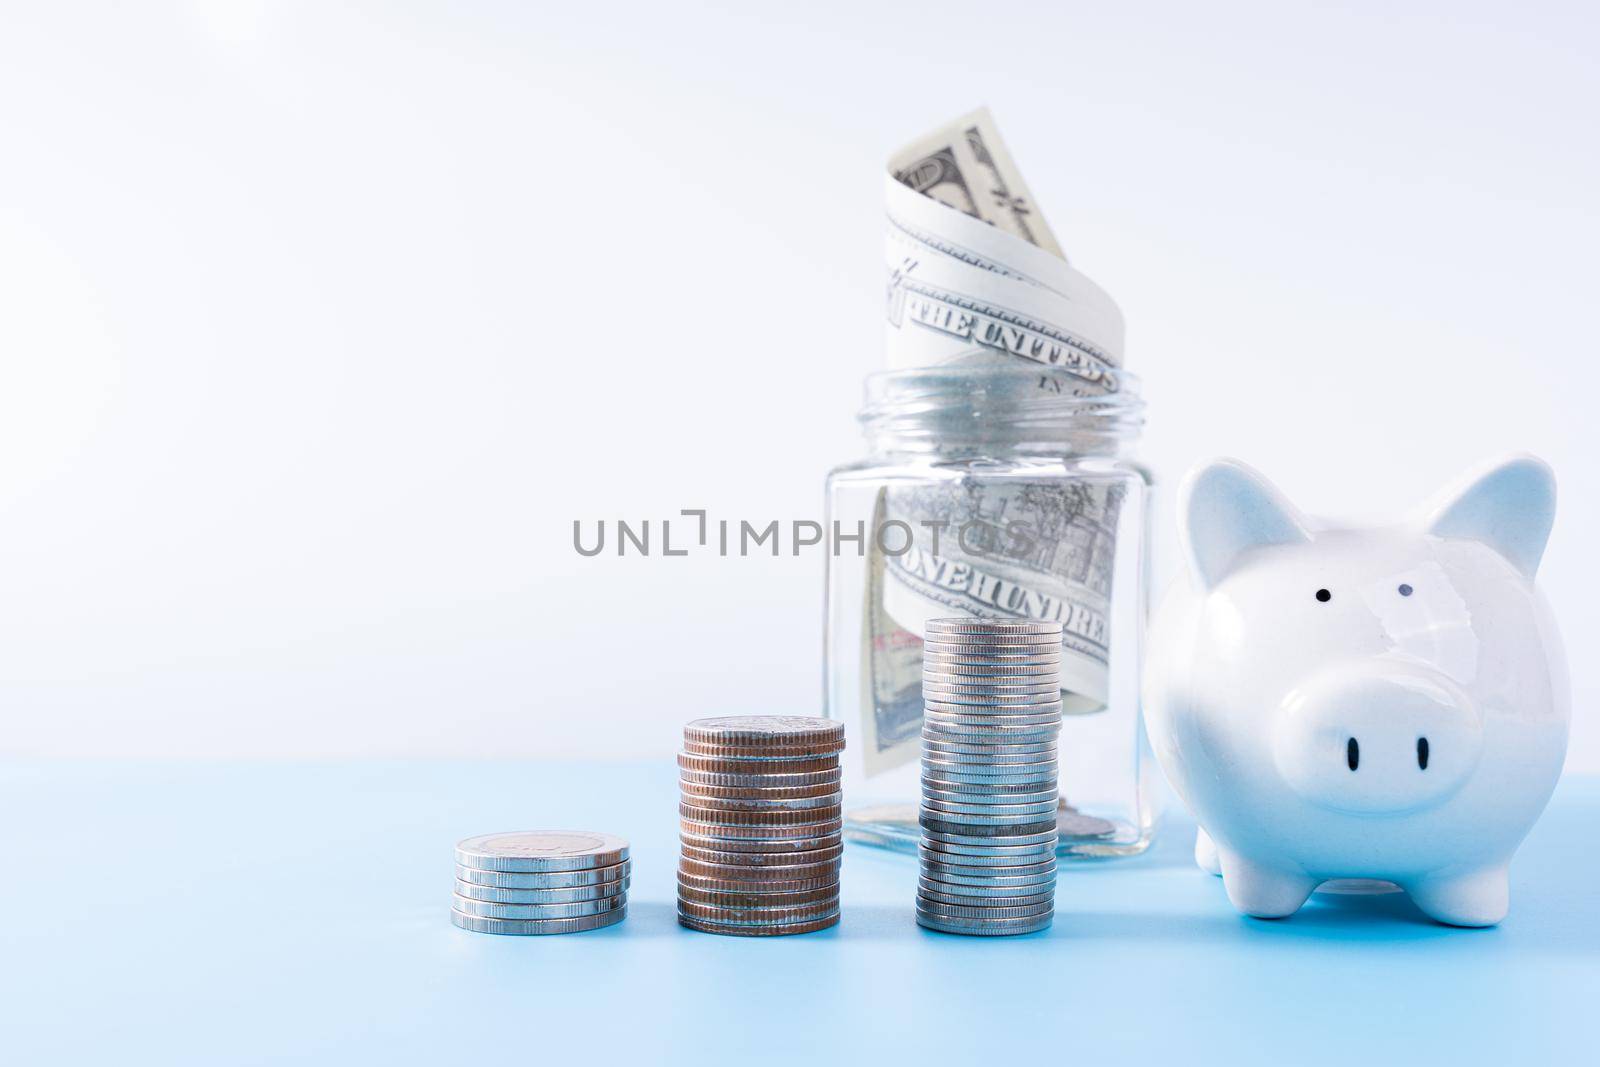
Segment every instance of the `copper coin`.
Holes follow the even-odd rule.
[[[793,811],[814,810],[840,806],[843,794],[836,789],[815,796],[793,797],[766,797],[706,795],[704,791],[680,788],[680,802],[694,807],[719,811],[771,811],[776,810]]]
[[[797,839],[804,840],[838,835],[842,830],[841,818],[835,817],[824,821],[812,821],[790,825],[738,825],[710,823],[680,818],[680,832],[683,838],[697,841],[701,839],[752,842],[789,842]]]
[[[679,805],[681,819],[700,823],[727,826],[767,827],[801,825],[838,821],[841,815],[841,807],[837,805],[821,808],[807,808],[795,810],[778,809],[732,810],[701,807],[685,801]]]
[[[679,881],[678,896],[680,901],[716,907],[779,907],[803,905],[831,901],[837,907],[839,888],[837,883],[807,890],[784,892],[753,891],[744,886],[722,889],[705,889]]]
[[[843,845],[836,835],[832,840],[824,839],[809,849],[731,849],[703,846],[691,841],[683,841],[681,845],[681,858],[708,864],[740,866],[799,866],[835,861],[842,857]],[[725,844],[716,841],[714,845]]]
[[[680,769],[706,773],[756,775],[766,775],[772,773],[809,773],[840,769],[839,756],[835,754],[806,759],[786,760],[746,760],[680,753],[676,757]]]

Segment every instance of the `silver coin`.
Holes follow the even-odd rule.
[[[977,616],[951,616],[927,620],[924,626],[924,633],[984,634],[991,633],[1027,633],[1060,636],[1062,631],[1062,623],[1052,621],[1008,617],[1000,618]]]
[[[947,666],[1031,666],[1038,665],[1058,667],[1062,660],[1062,647],[1058,645],[1019,646],[1010,649],[976,648],[939,642],[923,644],[922,662],[925,668],[931,665],[942,669]]]
[[[1053,860],[1021,867],[972,868],[924,862],[920,866],[920,876],[929,880],[951,885],[990,886],[1008,887],[1038,885],[1046,882],[1054,884],[1057,879],[1057,865]],[[1032,872],[1028,873],[1008,873],[1004,872]]]
[[[626,878],[622,881],[566,888],[532,889],[504,888],[480,885],[460,880],[455,881],[455,895],[475,900],[512,904],[544,904],[571,903],[624,895],[632,880]]]
[[[919,842],[919,860],[925,864],[942,864],[947,866],[974,867],[1036,867],[1040,864],[1055,862],[1055,849],[1053,845],[1048,845],[1025,849],[1005,850],[970,848],[960,853],[949,852],[936,843]]]
[[[942,723],[925,715],[923,734],[924,738],[932,736],[959,743],[978,744],[985,743],[1006,744],[1035,743],[1054,740],[1060,734],[1061,726],[1060,722],[1024,727],[971,726]]]
[[[919,878],[917,896],[918,901],[925,899],[941,904],[961,906],[1027,906],[1053,902],[1058,883],[1053,879],[1028,884],[988,886],[984,885],[945,883],[924,876]]]
[[[923,648],[923,663],[925,667],[931,662],[935,667],[950,663],[978,666],[1013,663],[1030,665],[1047,664],[1060,664],[1062,659],[1061,644],[1019,644],[1007,646],[993,645],[968,645],[944,642],[925,642]]]
[[[823,771],[787,773],[779,772],[768,774],[743,774],[681,770],[679,776],[680,784],[725,789],[772,789],[779,790],[803,788],[817,788],[838,789],[842,773],[841,768]]]
[[[1062,645],[1063,634],[1058,630],[1054,632],[998,631],[975,633],[924,632],[923,643],[943,643],[979,646],[994,645]]]
[[[940,907],[1006,907],[1033,908],[1054,904],[1054,886],[1049,891],[1025,896],[996,896],[942,893],[919,888],[915,899],[918,906],[923,908]]]
[[[479,885],[515,889],[546,889],[567,888],[617,882],[631,875],[631,859],[611,866],[564,872],[513,872],[485,871],[456,865],[455,876],[457,880]]]
[[[842,793],[838,790],[815,797],[760,799],[745,797],[727,797],[705,796],[682,789],[681,803],[701,809],[725,812],[744,812],[748,813],[813,811],[841,807]]]
[[[924,832],[919,836],[919,849],[950,862],[958,862],[964,865],[1024,865],[1043,861],[1055,856],[1056,846],[1054,842],[1043,842],[1033,845],[1015,846],[970,842],[950,842]]]
[[[998,640],[967,641],[941,637],[924,641],[923,650],[945,657],[977,657],[998,655],[1009,656],[1039,656],[1058,655],[1063,648],[1062,641],[1050,639]]]
[[[795,747],[844,741],[844,725],[842,721],[808,716],[751,715],[714,717],[692,720],[684,726],[684,737],[686,741],[734,746],[776,744]]]
[[[978,843],[988,841],[1015,841],[1019,839],[1032,839],[1047,834],[1058,836],[1052,821],[1038,821],[1027,823],[999,823],[987,824],[955,823],[932,819],[919,820],[919,829],[936,837],[929,843],[942,846],[952,843]]]
[[[958,815],[967,814],[999,817],[1031,817],[1037,819],[1057,817],[1057,805],[1054,800],[1047,799],[1025,804],[1015,804],[999,803],[986,798],[978,802],[967,801],[953,801],[922,795],[920,803],[921,810],[926,813],[936,813],[946,815]]]
[[[1107,820],[1073,811],[1062,811],[1058,817],[1057,826],[1063,837],[1079,840],[1094,840],[1112,837],[1116,832],[1116,825]]]
[[[937,711],[944,706],[958,708],[953,714],[975,714],[971,709],[980,709],[985,714],[1024,715],[1047,714],[1063,701],[1063,692],[1059,687],[1028,692],[996,693],[983,693],[952,687],[926,684],[922,690],[925,705],[932,703]]]
[[[1052,911],[1052,904],[1042,903],[1011,907],[1000,905],[971,905],[943,904],[918,898],[917,909],[946,920],[995,920],[1032,917]]]
[[[1008,688],[1059,685],[1059,673],[1049,664],[1017,664],[1007,665],[985,664],[965,664],[937,659],[925,659],[922,665],[922,678],[925,683],[973,687],[1001,687]]]
[[[1052,810],[1056,804],[1056,790],[1045,789],[1032,793],[956,793],[922,787],[922,803],[937,811],[953,809],[973,808],[974,814],[1005,814],[1015,807],[1021,813],[1041,813]]]
[[[921,782],[922,795],[926,798],[964,803],[992,802],[997,804],[1024,803],[1037,803],[1057,796],[1057,787],[1053,782],[1042,788],[1036,783],[1011,784],[955,782],[932,780],[924,778]]]
[[[967,821],[955,821],[925,813],[919,819],[919,826],[924,830],[939,834],[967,838],[1015,838],[1044,833],[1058,834],[1054,818],[1023,822],[1010,818],[999,820],[986,820],[980,816],[966,816]]]
[[[1009,741],[1003,738],[995,740],[975,741],[953,740],[938,733],[935,729],[925,726],[921,735],[921,740],[925,748],[930,748],[935,751],[944,751],[1006,755],[1011,754],[1021,755],[1057,752],[1059,743],[1058,735],[1031,740]]]
[[[955,694],[955,702],[1040,702],[1040,698],[1060,700],[1061,687],[1055,679],[1025,683],[976,682],[959,680],[925,672],[922,685],[924,694],[942,693]],[[950,700],[950,696],[934,698]]]
[[[1054,763],[1040,765],[1036,768],[1006,768],[1005,772],[985,770],[968,773],[949,769],[948,765],[922,761],[922,782],[937,788],[942,784],[1030,784],[1040,788],[1049,788],[1058,784],[1058,766]]]
[[[1021,728],[1010,728],[1002,734],[995,730],[976,726],[952,726],[935,722],[930,719],[924,722],[924,739],[936,731],[941,738],[950,742],[971,745],[993,744],[998,745],[1057,743],[1061,727],[1058,723],[1028,727],[1025,734]]]
[[[967,704],[934,699],[924,699],[924,715],[941,721],[960,722],[971,720],[980,725],[1029,725],[1059,719],[1061,712],[1061,703],[1059,699],[1032,705],[1004,705],[996,703]]]
[[[1053,756],[1019,762],[998,763],[985,761],[951,759],[924,755],[918,759],[925,777],[937,780],[948,777],[958,781],[991,780],[1004,782],[1055,776],[1059,769],[1059,760]]]
[[[836,898],[787,906],[745,907],[703,904],[678,899],[678,913],[704,921],[730,925],[781,924],[814,921],[838,912],[841,906]]]
[[[945,688],[924,687],[923,691],[925,711],[930,704],[933,710],[955,715],[981,715],[1030,716],[1060,713],[1062,691],[1057,689],[1036,693],[1005,695],[991,694],[977,694]]]
[[[989,746],[993,751],[974,751],[985,746],[968,745],[963,748],[955,748],[943,743],[929,742],[925,740],[922,746],[922,755],[929,758],[958,763],[987,763],[998,765],[1054,760],[1059,759],[1059,748],[1054,744],[1035,746]],[[1018,748],[1025,748],[1030,750],[1014,751]]]
[[[584,917],[617,910],[626,906],[626,894],[585,901],[562,903],[532,904],[503,903],[473,899],[456,894],[452,899],[453,910],[466,915],[486,918],[540,920]]]
[[[827,806],[820,798],[840,798],[838,782],[812,786],[784,787],[724,787],[685,782],[680,779],[679,785],[681,797],[699,802],[705,800],[728,801],[742,801],[757,803],[785,800],[807,800],[819,802],[819,806]]]
[[[1051,877],[1032,881],[1008,884],[995,880],[980,882],[947,882],[931,876],[927,871],[919,875],[918,890],[934,896],[946,896],[992,900],[1010,905],[1028,902],[1025,898],[1036,897],[1050,897],[1054,895],[1058,879]],[[950,903],[965,903],[959,899]]]
[[[781,924],[777,923],[733,924],[708,922],[680,913],[678,917],[679,924],[687,928],[703,932],[725,935],[750,937],[781,936],[814,932],[839,925],[840,913],[836,911],[830,915],[812,921]]]
[[[467,914],[451,909],[451,920],[454,925],[473,932],[524,936],[560,934],[586,931],[614,925],[623,921],[628,913],[624,907],[610,912],[573,918],[532,920],[498,919]]]
[[[1059,755],[1058,751],[1046,749],[1041,751],[1018,753],[954,751],[946,751],[940,746],[924,743],[921,758],[943,764],[965,767],[990,767],[997,768],[1026,767],[1040,764],[1057,762]]]
[[[960,657],[925,654],[923,660],[923,676],[942,675],[949,679],[982,682],[994,678],[1016,678],[1022,682],[1050,679],[1059,683],[1061,664],[1060,657],[1039,656],[1017,657]],[[977,676],[970,672],[983,672]]]
[[[1037,634],[1024,634],[965,635],[943,634],[924,634],[923,639],[924,646],[947,646],[959,648],[998,648],[1009,649],[1014,647],[1056,649],[1064,647],[1064,641],[1061,635]]]
[[[519,872],[567,871],[615,865],[628,858],[629,842],[617,836],[603,833],[554,831],[550,832],[512,832],[475,836],[456,844],[456,860],[459,865],[480,870]]]
[[[950,920],[926,913],[919,909],[916,914],[916,921],[922,927],[939,932],[969,936],[1010,936],[1038,932],[1048,928],[1053,922],[1053,912],[1029,919],[969,922],[960,920]]]
[[[921,839],[926,845],[946,851],[962,851],[969,847],[985,852],[1010,848],[1054,847],[1059,834],[1052,825],[1049,829],[1024,834],[1006,835],[992,835],[945,832],[922,828]]]
[[[990,730],[1012,727],[1039,727],[1058,728],[1061,722],[1061,711],[1059,703],[1035,706],[1038,710],[1021,711],[1015,708],[1003,708],[991,705],[961,705],[924,701],[924,723],[948,726],[977,726]]]

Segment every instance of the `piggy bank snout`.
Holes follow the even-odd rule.
[[[1323,671],[1295,687],[1282,702],[1274,739],[1274,758],[1287,783],[1306,800],[1334,810],[1371,815],[1404,814],[1439,804],[1458,790],[1474,770],[1483,750],[1483,721],[1472,699],[1447,678],[1423,667],[1352,665]]]

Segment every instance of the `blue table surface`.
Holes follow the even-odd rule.
[[[1191,861],[1192,823],[1171,811],[1153,850],[1137,859],[1067,867],[1060,880],[1054,928],[1011,940],[964,938],[923,932],[912,921],[915,859],[851,844],[844,863],[844,922],[825,933],[774,939],[725,939],[675,925],[675,767],[651,765],[466,763],[0,765],[0,1063],[419,1063],[442,1064],[669,1062],[1019,1062],[1594,1062],[1600,1043],[1600,920],[1596,920],[1600,780],[1567,778],[1513,865],[1511,917],[1495,930],[1458,930],[1429,923],[1402,897],[1319,897],[1290,921],[1242,919]],[[460,932],[447,921],[454,841],[477,832],[534,828],[600,828],[630,837],[636,866],[627,921],[604,931],[540,939]]]

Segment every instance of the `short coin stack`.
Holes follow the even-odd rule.
[[[681,850],[678,880],[678,912],[681,925],[700,931],[746,936],[796,935],[838,924],[842,831],[839,753],[844,749],[843,724],[820,718],[781,716],[738,716],[694,720],[684,728],[684,751],[679,755]]]
[[[524,935],[555,934],[585,931],[620,923],[625,917],[631,866],[628,842],[610,834],[587,832],[520,832],[484,835],[463,840],[456,845],[456,878],[451,919],[456,926],[477,932]]]
[[[962,618],[928,621],[924,646],[920,874],[917,897],[917,922],[928,929],[970,935],[1020,934],[1045,929],[1052,921],[1056,871],[1057,741],[1061,719],[1059,676],[1063,634],[1059,624]]]

